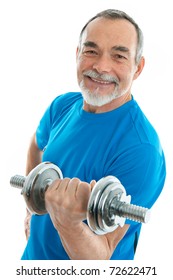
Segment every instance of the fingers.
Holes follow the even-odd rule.
[[[56,186],[55,190],[57,190],[61,193],[65,193],[67,189],[68,185],[70,181],[70,178],[65,178],[63,179],[58,179],[56,183],[55,181]]]
[[[58,191],[59,195],[64,196],[64,199],[67,195],[73,200],[81,200],[81,201],[85,200],[90,197],[89,196],[91,192],[91,185],[87,183],[80,180],[81,179],[76,178],[68,179],[70,178],[65,178],[62,180],[57,182],[57,184],[55,188],[56,191]]]
[[[95,186],[96,182],[95,180],[92,180],[90,183],[84,182],[77,178],[71,178],[73,179],[67,178],[63,178],[65,179],[58,179],[53,182],[46,191],[45,196],[46,199],[52,201],[50,200],[54,200],[55,197],[59,198],[62,202],[62,200],[64,201],[67,197],[68,196],[71,200],[73,202],[76,200],[80,200],[86,204],[88,201],[93,187]]]
[[[96,182],[93,179],[90,184],[86,182],[84,182],[77,178],[65,178],[63,179],[58,179],[53,182],[45,192],[45,205],[54,225],[57,229],[61,226],[68,227],[71,223],[74,227],[74,224],[79,223],[86,219],[87,208],[89,199],[92,189]]]
[[[24,221],[24,228],[26,239],[27,240],[28,240],[30,233],[30,227],[31,213],[27,210],[26,209],[27,213],[27,214]]]
[[[80,200],[83,205],[86,205],[89,199],[90,194],[92,189],[91,185],[85,182],[84,182],[77,178],[71,178],[73,179],[67,178],[63,178],[65,179],[58,179],[53,182],[46,191],[45,194],[45,198],[46,202],[55,203],[59,204],[59,206],[66,203],[72,206],[72,203],[76,203],[76,201],[80,202]],[[92,185],[96,184],[93,180]]]
[[[92,190],[95,185],[96,184],[96,180],[92,180],[90,183],[91,187]]]
[[[79,179],[74,177],[74,178],[71,179],[69,178],[58,179],[53,182],[49,187],[49,188],[57,190],[59,188],[61,190],[66,191],[69,185],[70,186],[76,186],[76,184],[83,183],[81,182],[88,184],[87,182],[84,182]],[[96,182],[96,180],[91,180],[90,185],[92,189],[95,186]]]
[[[76,199],[77,191],[81,182],[78,178],[72,178],[69,182],[67,188],[66,187],[66,192],[68,192],[70,196],[75,197]]]
[[[71,194],[75,194],[77,190],[78,185],[81,181],[77,178],[71,178],[73,179],[67,178],[63,178],[65,179],[58,179],[53,182],[50,186],[48,190],[49,191],[53,192],[57,192],[57,190],[59,194],[64,194],[64,196],[66,192],[70,192]]]

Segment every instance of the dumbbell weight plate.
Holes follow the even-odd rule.
[[[120,202],[124,196],[125,198],[126,196],[126,192],[124,188],[121,184],[119,180],[115,178],[114,182],[105,188],[100,198],[98,205],[98,218],[97,216],[98,224],[101,231],[102,229],[103,234],[108,233],[113,231],[119,226],[123,226],[125,222],[125,218],[119,216],[118,214],[119,214],[116,209],[116,204],[118,207],[118,202]]]
[[[110,228],[105,224],[110,223],[106,222],[109,220],[107,206],[105,206],[105,200],[108,196],[108,192],[110,192],[110,188],[111,190],[114,184],[115,185],[117,189],[117,184],[121,185],[119,180],[116,177],[112,176],[108,176],[99,180],[94,187],[91,193],[90,198],[88,203],[87,216],[87,220],[88,224],[92,231],[99,235],[102,235],[106,233],[106,232],[113,231],[112,224]],[[109,190],[107,191],[106,190],[109,186]],[[110,230],[105,232],[105,229]],[[106,210],[107,214],[103,212],[105,212]]]
[[[47,188],[54,180],[58,179],[62,179],[63,177],[61,170],[55,165],[49,162],[43,162],[37,166],[31,171],[30,176],[27,177],[22,190],[22,193],[26,202],[28,209],[33,213],[40,215],[47,213],[45,206],[44,194]]]
[[[98,223],[97,220],[97,208],[101,195],[103,191],[106,186],[105,182],[105,178],[103,178],[97,182],[92,190],[88,203],[87,212],[87,222],[91,230],[97,234],[101,234],[101,232],[99,229]]]

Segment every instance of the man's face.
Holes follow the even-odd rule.
[[[85,100],[89,104],[96,106],[101,106],[110,102],[114,99],[119,97],[129,92],[130,93],[132,82],[138,76],[136,73],[138,68],[135,62],[137,43],[137,34],[134,26],[128,21],[123,19],[113,20],[101,18],[98,18],[89,23],[83,34],[80,46],[77,51],[77,72],[78,82]]]

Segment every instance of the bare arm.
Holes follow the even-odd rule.
[[[120,240],[123,238],[129,226],[127,224],[122,228],[117,228],[114,232],[101,236],[95,235],[83,221],[86,217],[87,204],[92,188],[90,184],[83,182],[76,178],[70,179],[66,178],[62,180],[56,180],[46,192],[45,197],[46,206],[53,223],[59,234],[63,244],[64,248],[71,259],[109,259]],[[41,162],[42,153],[39,149],[36,142],[35,133],[31,140],[27,155],[26,174],[27,174],[36,166]],[[30,232],[30,222],[31,214],[27,209],[27,215],[25,219],[25,230],[26,238],[28,239]]]
[[[35,134],[34,134],[31,139],[31,140],[28,151],[27,155],[26,170],[26,175],[28,175],[30,171],[40,163],[41,163],[42,151],[40,151],[37,145],[36,140]],[[30,224],[31,214],[27,209],[26,212],[26,217],[24,222],[24,226],[25,230],[26,239],[28,239],[30,234]]]
[[[28,151],[27,155],[26,170],[26,174],[27,176],[29,172],[40,163],[41,163],[42,151],[40,151],[36,142],[36,139],[35,132],[33,136],[32,136]]]
[[[59,230],[59,234],[60,234],[63,245],[67,253],[71,259],[78,260],[76,259],[83,260],[109,260],[113,252],[121,239],[122,239],[129,227],[129,225],[124,225],[124,228],[118,227],[114,232],[99,236],[93,233],[85,223],[82,223],[77,226],[76,225],[72,227],[67,229]]]
[[[103,260],[110,259],[113,252],[120,240],[122,239],[129,227],[129,225],[125,225],[123,228],[119,227],[113,232],[105,235],[99,236],[92,232],[88,226],[82,221],[86,219],[86,213],[88,201],[92,188],[90,184],[83,182],[76,178],[71,179],[67,178],[62,179],[64,180],[58,180],[54,181],[52,185],[48,189],[45,194],[46,208],[50,215],[52,221],[59,234],[65,250],[71,259],[77,259],[84,260],[88,259]]]

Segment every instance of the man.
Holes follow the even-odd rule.
[[[165,178],[165,164],[164,155],[156,132],[135,101],[131,93],[132,82],[138,78],[144,68],[144,57],[142,56],[143,40],[142,32],[133,19],[123,12],[115,10],[107,10],[98,14],[87,23],[82,30],[76,55],[77,65],[77,76],[81,92],[72,92],[57,97],[48,108],[41,120],[36,132],[33,137],[28,151],[27,168],[27,173],[42,161],[50,161],[57,165],[62,171],[64,179],[54,181],[45,193],[45,202],[48,213],[41,216],[28,214],[26,221],[26,233],[28,237],[28,242],[21,259],[120,259],[133,259],[141,228],[141,224],[126,220],[126,224],[122,228],[118,227],[114,232],[99,236],[92,232],[86,222],[86,215],[87,203],[92,189],[96,181],[107,175],[114,175],[119,179],[127,191],[132,197],[132,203],[149,208],[154,204],[162,190]]]

